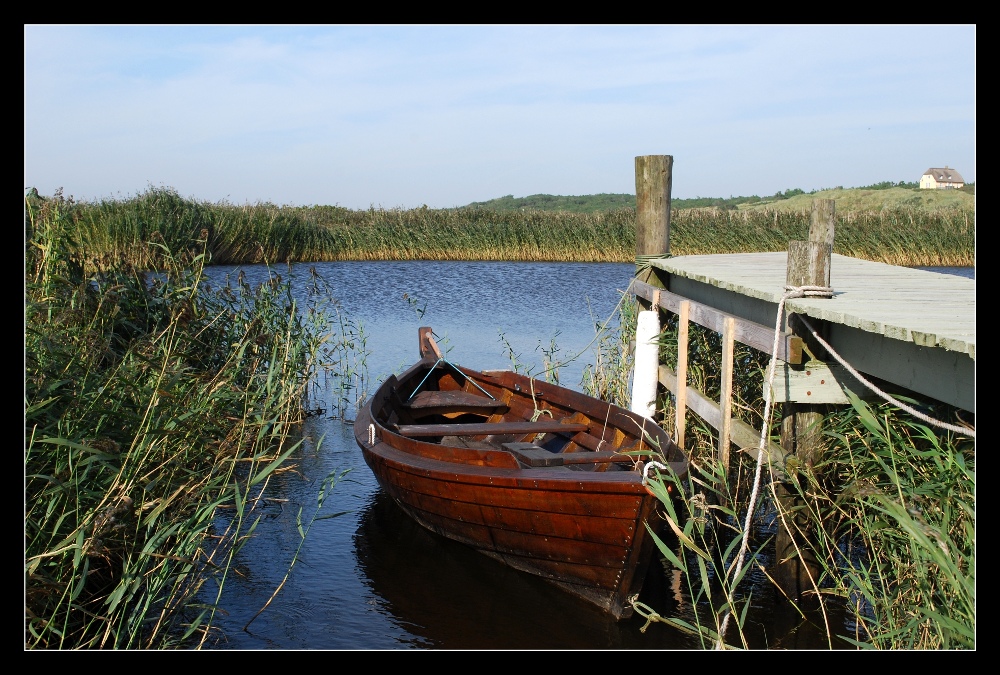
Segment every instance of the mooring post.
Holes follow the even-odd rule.
[[[673,157],[668,155],[635,156],[636,208],[636,269],[635,278],[658,288],[665,288],[663,281],[658,275],[656,270],[647,264],[648,258],[669,255],[670,210]],[[639,327],[645,325],[659,333],[659,308],[652,302],[639,298],[639,325],[637,329],[637,340],[632,408],[645,410],[651,418],[655,415],[658,378],[658,349],[655,344],[656,335],[645,338],[653,353],[652,363],[640,362]],[[651,368],[650,372],[640,372],[640,368]],[[652,401],[648,400],[652,393]]]
[[[789,597],[800,598],[803,592],[812,589],[820,566],[804,545],[808,539],[810,525],[797,490],[791,486],[780,483],[776,486],[780,511],[785,515],[776,535],[776,580]],[[829,288],[835,227],[834,200],[813,199],[808,241],[789,241],[786,274],[786,284],[791,287],[813,286]],[[812,472],[821,458],[823,450],[822,429],[827,406],[786,401],[782,406],[781,444],[785,453],[799,465],[799,472],[787,472],[792,475]],[[792,313],[787,320],[787,328],[801,337],[811,353],[821,358],[825,355],[810,334]]]
[[[669,155],[649,155],[635,157],[636,205],[636,279],[659,287],[663,287],[653,270],[644,266],[644,261],[650,257],[669,255],[670,251],[671,190],[673,157]]]

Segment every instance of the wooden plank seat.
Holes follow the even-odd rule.
[[[619,462],[634,462],[635,458],[615,452],[607,451],[585,451],[566,453],[556,453],[530,443],[517,442],[519,443],[504,443],[503,448],[509,451],[521,462],[529,467],[546,467]]]
[[[562,423],[552,420],[542,420],[534,422],[528,421],[515,422],[436,424],[412,424],[398,425],[397,430],[400,435],[411,437],[451,436],[464,436],[558,432],[573,433],[587,430],[589,425],[581,423]]]
[[[486,415],[503,414],[509,411],[509,406],[501,401],[486,396],[460,390],[444,391],[429,391],[420,392],[408,401],[402,403],[401,407],[409,410],[414,417],[427,416],[437,414],[468,413],[476,413]]]

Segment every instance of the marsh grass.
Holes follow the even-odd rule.
[[[210,291],[201,275],[208,260],[206,237],[193,235],[177,253],[157,238],[109,265],[108,250],[92,259],[80,238],[78,205],[61,197],[27,204],[28,236],[25,259],[25,647],[34,649],[199,647],[208,637],[217,607],[198,598],[209,578],[221,589],[232,570],[233,557],[253,533],[271,477],[290,468],[289,459],[301,444],[297,432],[309,406],[309,383],[329,359],[329,341],[337,331],[327,323],[328,312],[300,308],[278,275],[255,288],[240,284]],[[222,508],[234,514],[221,529],[216,516]]]
[[[853,397],[852,405],[835,417],[827,434],[829,444],[825,462],[814,472],[802,472],[795,485],[800,496],[824,526],[817,550],[827,565],[843,572],[831,578],[830,593],[847,600],[854,610],[858,635],[884,649],[974,649],[976,624],[975,513],[975,444],[972,438],[951,432],[942,432],[884,404],[872,405]],[[947,418],[955,414],[945,406],[924,403],[935,418]]]
[[[703,648],[747,648],[752,644],[748,610],[754,602],[749,575],[770,579],[774,556],[774,536],[779,523],[803,523],[808,542],[806,554],[817,561],[820,572],[812,592],[799,599],[786,599],[804,618],[822,625],[830,648],[907,649],[975,649],[975,438],[929,426],[887,403],[871,403],[852,397],[852,405],[833,408],[825,422],[823,460],[813,468],[787,462],[788,477],[781,485],[797,498],[796,512],[783,512],[765,465],[749,531],[744,531],[757,465],[751,454],[733,451],[728,472],[719,465],[717,432],[689,410],[686,419],[685,446],[691,454],[691,468],[685,480],[662,474],[650,482],[672,527],[658,545],[668,574],[678,570],[694,608],[693,618],[657,614],[657,608],[636,607],[650,621],[662,621],[698,637]],[[764,412],[763,385],[769,356],[737,344],[734,381],[734,415],[760,429]],[[632,366],[630,351],[622,346],[634,339],[634,315],[638,306],[634,301],[621,309],[624,319],[605,335],[595,357],[601,372],[591,374],[591,383],[626,383]],[[691,324],[688,383],[718,400],[720,335]],[[961,426],[964,413],[945,404],[896,394],[897,398],[940,420]],[[660,338],[662,362],[676,370],[676,318],[665,321]],[[673,396],[663,395],[657,412],[672,431],[674,415]],[[622,385],[589,385],[593,394],[618,392],[614,402],[629,406]],[[771,417],[768,435],[777,443],[780,421]],[[737,555],[745,543],[747,563],[737,576]],[[682,497],[677,500],[666,492],[671,484]]]
[[[634,366],[634,345],[638,311],[638,304],[627,293],[623,293],[615,313],[611,316],[595,322],[596,337],[592,352],[594,362],[585,366],[583,374],[582,387],[585,393],[627,409],[631,406],[630,374]]]
[[[204,645],[219,606],[200,599],[207,582],[224,587],[235,554],[254,532],[258,506],[274,473],[289,470],[299,426],[310,410],[317,372],[334,379],[336,413],[342,415],[367,392],[365,329],[323,302],[330,294],[318,288],[300,308],[279,274],[254,289],[241,282],[211,291],[202,276],[206,264],[344,260],[541,260],[634,262],[634,210],[596,214],[497,213],[484,210],[443,211],[280,207],[198,203],[155,188],[133,199],[81,205],[59,194],[25,200],[25,639],[27,648],[154,648]],[[851,624],[827,623],[830,636],[874,648],[975,648],[975,441],[916,424],[900,411],[857,401],[830,419],[824,464],[794,473],[786,487],[798,494],[815,536],[812,553],[823,567],[813,600],[845,607]],[[765,569],[775,521],[784,517],[765,488],[750,532],[742,531],[754,469],[741,452],[728,473],[717,464],[715,432],[689,412],[684,440],[694,459],[678,503],[666,498],[666,477],[652,482],[677,529],[678,543],[659,546],[668,567],[680,571],[697,610],[693,621],[659,617],[699,636],[706,649],[718,645],[725,615],[735,618],[721,643],[746,647],[747,574]],[[901,265],[975,265],[974,212],[887,210],[838,214],[836,253]],[[809,214],[704,210],[675,211],[670,238],[674,255],[786,250],[788,240],[807,238]],[[595,322],[595,363],[585,370],[584,390],[627,407],[636,304],[624,297],[618,323]],[[763,422],[762,387],[766,358],[748,349],[737,353],[733,413],[758,429]],[[688,384],[718,396],[717,335],[692,327]],[[559,379],[556,337],[540,347],[545,377]],[[670,365],[676,358],[676,325],[668,320],[661,338],[661,361]],[[744,541],[751,551],[749,567],[733,579],[733,560]],[[671,398],[658,402],[664,420],[673,420]],[[341,477],[324,480],[318,506]]]
[[[198,250],[197,241],[205,240],[205,252],[215,264],[310,262],[345,260],[470,260],[593,262],[633,262],[635,258],[635,209],[624,208],[594,213],[492,210],[481,208],[447,209],[385,209],[351,210],[335,206],[295,207],[261,203],[238,206],[223,202],[213,204],[185,199],[172,190],[152,188],[136,197],[75,205],[71,215],[74,234],[67,243],[73,252],[86,251],[86,264],[106,268],[120,261],[145,269],[157,267],[163,250],[157,242],[174,252]],[[924,209],[901,207],[866,211],[837,211],[835,253],[904,266],[973,266],[975,262],[975,210],[965,209]],[[673,210],[671,225],[671,254],[676,255],[785,251],[789,240],[804,240],[808,237],[810,211],[749,210],[745,211],[705,208]],[[47,198],[31,196],[26,199],[39,209]]]

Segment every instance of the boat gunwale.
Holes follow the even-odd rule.
[[[532,481],[544,480],[556,483],[579,480],[592,484],[601,482],[620,483],[636,482],[625,477],[638,477],[638,483],[642,478],[640,471],[636,469],[617,471],[552,471],[555,467],[528,467],[519,462],[512,452],[500,448],[484,449],[458,448],[403,435],[379,421],[371,409],[376,400],[388,401],[388,388],[398,388],[421,375],[425,369],[434,367],[437,359],[423,357],[399,375],[388,377],[362,407],[355,422],[355,434],[358,443],[374,451],[367,438],[367,427],[374,424],[377,440],[403,453],[409,458],[421,458],[430,464],[424,465],[425,470],[451,472],[462,466],[461,473],[517,479],[522,478]],[[653,421],[618,406],[559,385],[543,382],[513,371],[479,371],[454,365],[466,377],[474,379],[485,375],[485,385],[501,390],[510,388],[496,381],[502,378],[529,383],[538,388],[534,395],[564,410],[575,410],[572,402],[586,400],[590,406],[597,404],[609,407],[607,427],[616,429],[637,442],[643,443],[643,436],[647,433],[666,445],[673,457],[666,462],[674,473],[682,476],[686,473],[689,461],[686,453],[676,445],[668,433]],[[504,467],[453,459],[423,455],[421,448],[432,454],[440,454],[445,447],[456,455],[468,449],[470,457],[481,455],[484,461],[490,456],[510,458],[517,466]],[[630,449],[621,453],[636,453],[636,461],[662,461],[664,453],[659,451],[660,458],[642,457],[643,450]],[[643,425],[634,430],[623,428],[617,419],[623,415],[630,422]],[[528,396],[524,391],[511,390],[515,395]],[[597,415],[582,413],[590,419],[595,419]],[[645,422],[651,423],[652,427],[645,429]],[[546,472],[560,475],[542,476]],[[553,391],[558,392],[558,398],[551,395]],[[612,411],[616,421],[610,422]],[[659,452],[651,446],[649,452]],[[608,462],[622,465],[626,462]]]
[[[367,451],[394,465],[395,470],[407,470],[427,476],[440,474],[448,482],[464,482],[471,484],[498,487],[547,491],[576,491],[593,493],[595,485],[617,486],[607,492],[624,492],[621,486],[633,486],[644,492],[646,487],[642,484],[642,474],[637,471],[613,471],[605,472],[564,470],[560,467],[507,468],[452,462],[410,453],[383,442],[366,448]]]

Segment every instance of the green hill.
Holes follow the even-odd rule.
[[[892,187],[888,189],[846,188],[838,188],[797,195],[785,199],[777,200],[772,199],[740,205],[739,210],[754,210],[765,209],[783,211],[796,211],[809,210],[813,199],[835,199],[837,211],[880,211],[884,209],[911,208],[922,210],[930,210],[962,208],[971,210],[975,208],[974,184],[971,190],[924,190],[917,188]]]
[[[723,198],[711,198],[671,199],[672,209],[707,208],[794,211],[809,210],[813,198],[836,199],[838,209],[854,211],[877,211],[887,208],[914,208],[931,210],[956,207],[975,209],[975,184],[970,184],[960,190],[920,190],[915,183],[900,183],[884,182],[857,188],[838,188],[808,192],[798,189],[790,189],[768,197],[750,196]],[[473,202],[458,209],[486,209],[500,211],[530,211],[584,213],[598,213],[624,208],[635,208],[636,195],[603,193],[594,195],[566,196],[539,194],[515,198],[512,194],[482,202]]]

